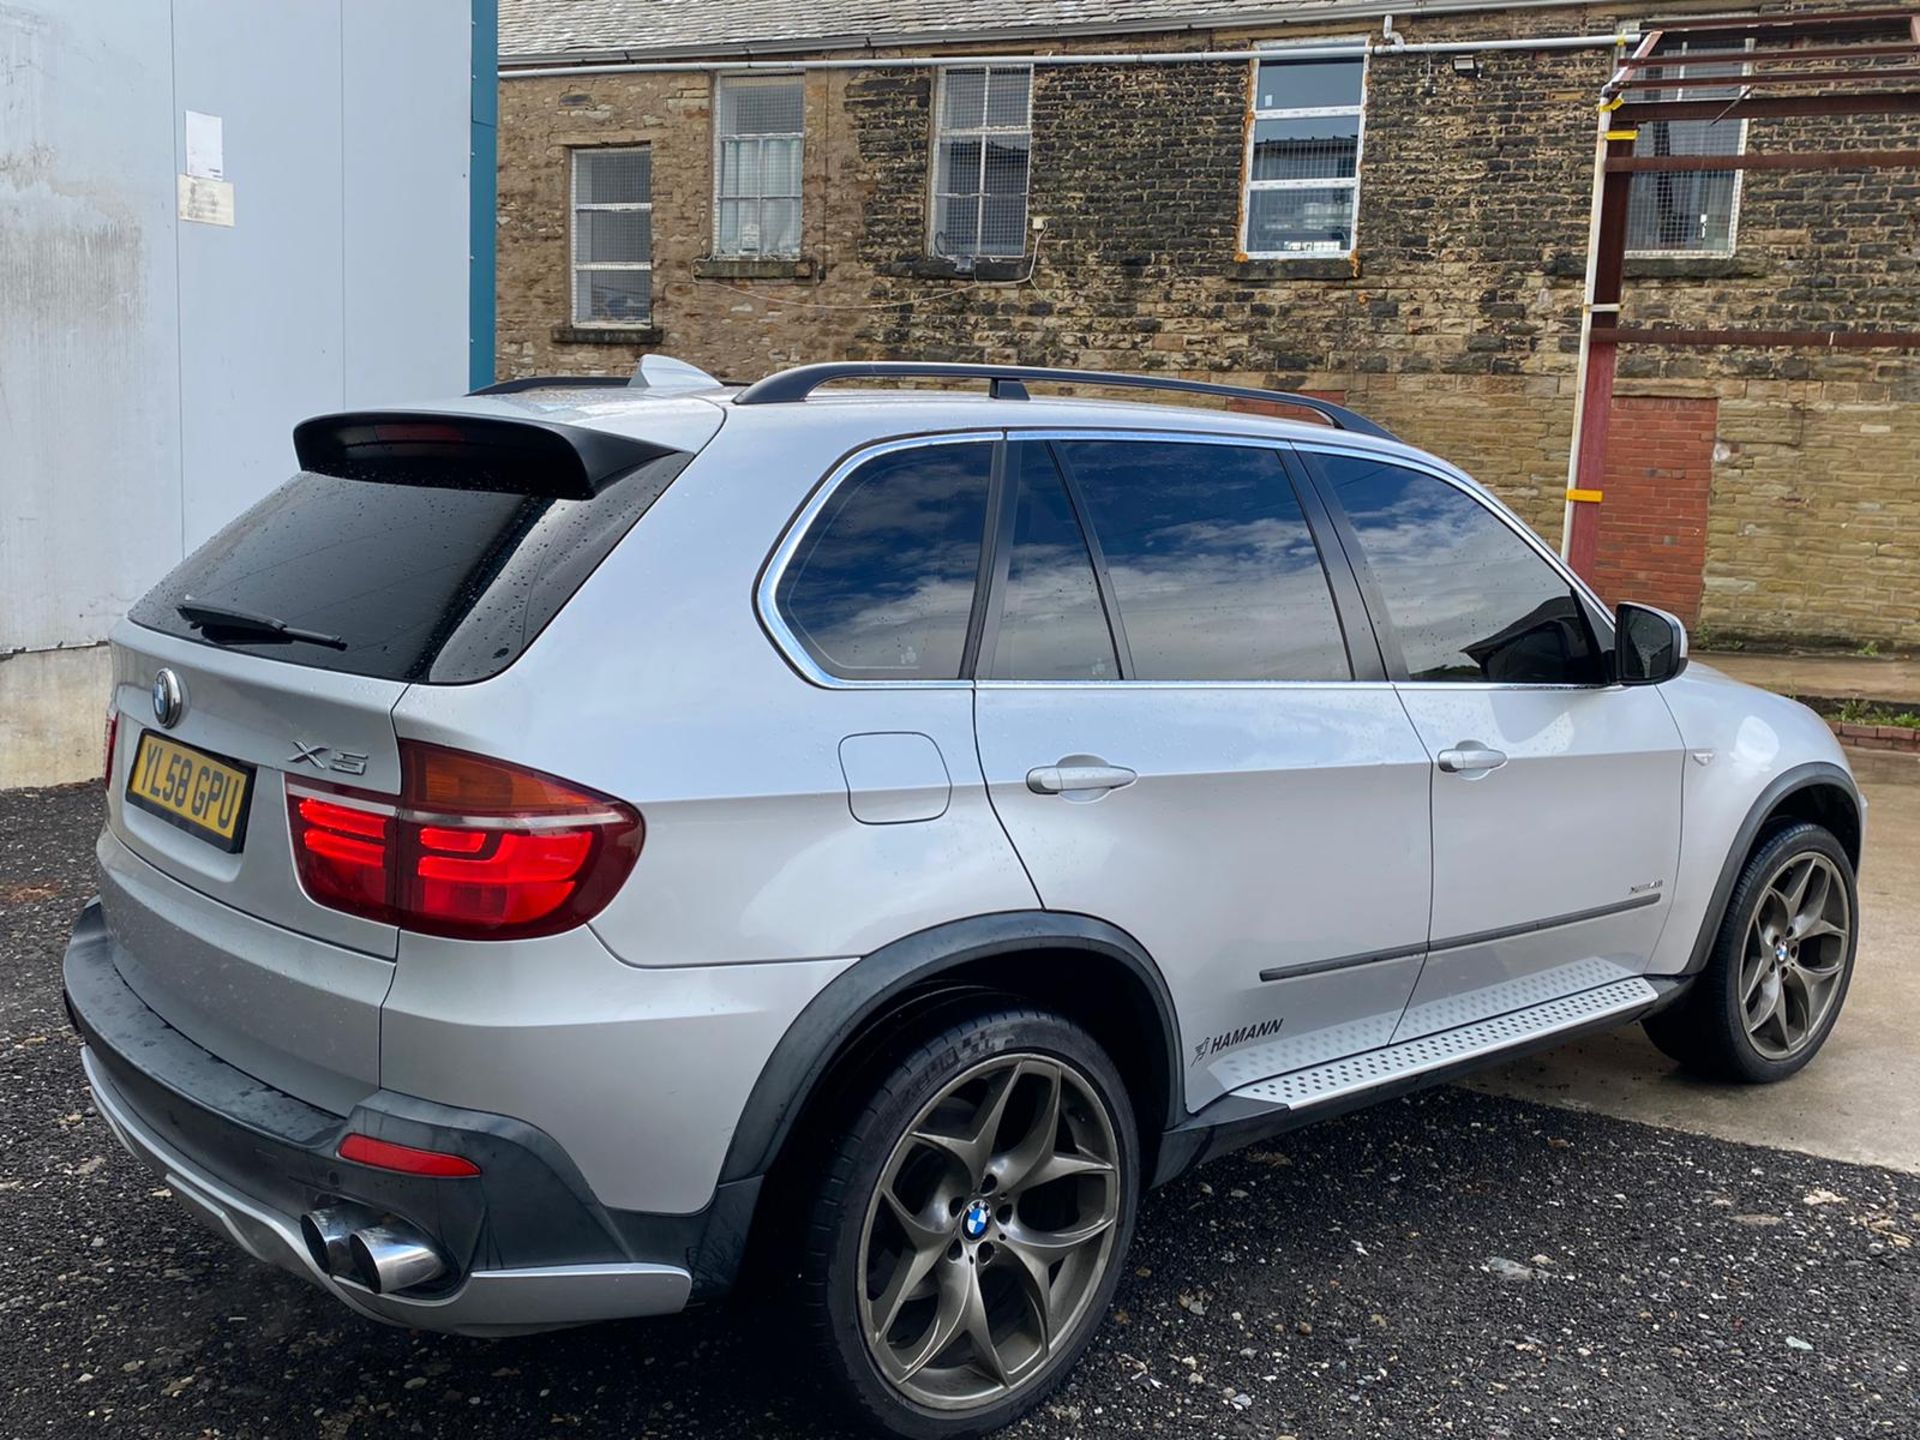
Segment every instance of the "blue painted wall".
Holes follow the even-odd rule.
[[[498,0],[472,0],[472,64],[469,257],[469,389],[479,389],[495,380],[496,137],[498,112]]]

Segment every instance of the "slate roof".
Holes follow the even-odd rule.
[[[1348,0],[1198,0],[1184,5],[1163,0],[869,0],[499,0],[500,50],[503,63],[594,58],[642,60],[721,57],[991,39],[1014,43],[1038,43],[1050,36],[1201,29],[1313,18],[1317,12],[1348,13],[1365,8]]]

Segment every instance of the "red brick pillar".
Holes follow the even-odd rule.
[[[1586,576],[1608,602],[1636,600],[1670,610],[1690,625],[1697,622],[1702,594],[1713,457],[1717,428],[1717,401],[1710,398],[1616,397],[1611,408],[1603,503],[1599,505],[1594,561]]]

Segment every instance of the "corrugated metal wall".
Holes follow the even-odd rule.
[[[459,393],[468,379],[469,0],[277,0],[269,6],[226,0],[11,0],[0,6],[0,653],[96,643],[132,601],[188,550],[293,470],[289,428],[298,418],[331,408]],[[185,169],[184,111],[221,116],[235,222],[230,228],[176,218],[176,176]]]
[[[469,230],[491,236],[492,166],[470,187],[474,61],[484,64],[491,123],[493,0],[0,0],[0,786],[76,779],[97,772],[105,667],[98,645],[125,609],[185,553],[292,472],[291,425],[319,411],[456,394],[491,367],[491,278],[484,315],[469,319]],[[176,177],[186,168],[186,111],[221,117],[225,180],[233,186],[232,226],[179,220]]]

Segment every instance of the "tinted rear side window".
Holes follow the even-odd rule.
[[[186,599],[272,617],[291,626],[339,638],[340,645],[223,637],[221,648],[347,673],[411,682],[469,683],[497,674],[518,657],[692,458],[672,451],[606,484],[592,499],[557,499],[458,487],[457,483],[395,484],[302,472],[225,527],[134,606],[129,618],[148,628],[194,640],[205,638],[175,610]]]
[[[1154,680],[1347,680],[1352,676],[1336,611],[1317,548],[1278,453],[1270,448],[1154,441],[1064,441],[1058,448],[1082,494],[1111,578],[1131,659],[1130,678]]]
[[[1400,645],[1410,679],[1429,682],[1596,684],[1602,680],[1602,662],[1584,610],[1567,581],[1486,505],[1459,488],[1433,476],[1357,456],[1321,455],[1318,460],[1349,518]]]
[[[1008,447],[1007,473],[1016,495],[1007,573],[998,632],[989,673],[996,678],[1040,680],[1118,679],[1120,669],[1085,537],[1050,451],[1044,443],[1018,443]]]
[[[975,590],[986,517],[994,445],[985,441],[915,446],[874,457],[843,480],[797,546],[778,584],[774,604],[801,644],[826,673],[845,679],[950,680],[959,678]]]

